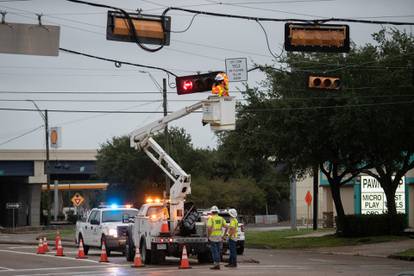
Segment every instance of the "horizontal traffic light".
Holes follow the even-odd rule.
[[[285,23],[285,50],[288,51],[322,52],[349,52],[350,48],[349,27],[348,25],[341,25],[325,24],[321,25],[298,23]]]
[[[178,95],[196,93],[200,92],[211,91],[216,75],[221,71],[212,72],[203,74],[191,75],[186,76],[176,77],[176,86]]]
[[[309,76],[308,77],[308,88],[316,89],[335,90],[339,90],[341,87],[341,81],[339,77],[325,76],[317,76],[311,75]]]
[[[136,32],[136,36],[140,43],[162,45],[170,45],[170,37],[171,17],[167,16],[160,17],[162,16],[149,15],[133,13],[128,13]],[[130,28],[127,17],[123,13],[112,11],[108,11],[107,24],[107,40],[112,40],[128,42],[137,42]]]

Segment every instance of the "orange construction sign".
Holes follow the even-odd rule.
[[[84,198],[78,193],[76,193],[72,198],[71,200],[74,206],[77,207],[81,205],[84,201]]]
[[[308,206],[310,206],[312,201],[312,196],[310,192],[311,191],[307,191],[305,198],[305,201]]]

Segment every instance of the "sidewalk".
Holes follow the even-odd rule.
[[[36,239],[40,236],[44,236],[46,233],[50,233],[50,231],[40,231],[42,232],[34,233],[0,233],[0,244],[7,244],[28,245],[38,245],[38,240]],[[63,238],[62,241],[62,246],[65,247],[77,247],[75,243],[74,239]],[[49,245],[53,245],[55,241],[54,240],[48,240]]]
[[[338,255],[366,256],[373,257],[379,257],[386,258],[392,255],[406,250],[414,247],[414,239],[408,239],[410,240],[397,241],[368,244],[353,246],[328,247],[322,248],[307,249],[304,251]]]

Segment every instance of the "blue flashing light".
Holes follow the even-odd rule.
[[[118,206],[118,205],[114,203],[109,206],[114,209],[119,207]]]

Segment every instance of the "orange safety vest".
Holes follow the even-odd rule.
[[[212,94],[218,95],[220,97],[225,96],[229,96],[228,87],[225,86],[227,85],[221,84],[217,85],[214,85],[212,88]]]

